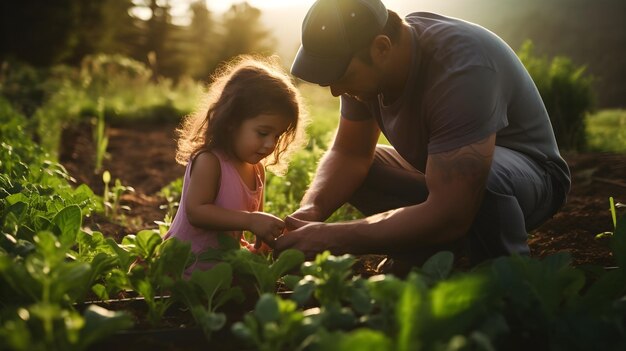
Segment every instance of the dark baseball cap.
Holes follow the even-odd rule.
[[[309,82],[327,86],[340,79],[343,75],[356,51],[368,45],[374,37],[381,32],[387,21],[388,13],[383,3],[379,0],[317,0],[311,7],[303,20],[302,29],[302,42],[291,68],[291,73],[297,77]]]

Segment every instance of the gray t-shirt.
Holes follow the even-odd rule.
[[[462,147],[483,139],[493,133],[497,133],[496,145],[512,149],[527,155],[543,166],[563,185],[563,189],[567,192],[570,185],[570,174],[566,163],[560,156],[548,115],[534,82],[512,49],[496,35],[482,27],[468,22],[431,13],[417,12],[407,16],[406,21],[412,27],[413,43],[412,64],[407,82],[402,95],[390,105],[384,105],[382,96],[373,102],[363,103],[345,95],[341,96],[341,113],[343,118],[354,120],[376,118],[383,133],[398,152],[417,169],[424,172],[428,154],[443,152]]]

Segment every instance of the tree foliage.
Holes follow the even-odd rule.
[[[261,11],[244,2],[233,6],[217,21],[206,7],[206,2],[201,0],[108,0],[102,1],[80,0],[61,0],[50,2],[25,0],[21,1],[5,1],[0,4],[0,63],[10,60],[15,60],[41,67],[48,67],[58,64],[78,65],[85,56],[101,53],[124,55],[148,64],[155,76],[165,76],[175,78],[187,75],[206,80],[218,63],[241,53],[270,53],[275,43],[260,22]],[[189,5],[187,13],[174,17],[172,7],[182,5]]]

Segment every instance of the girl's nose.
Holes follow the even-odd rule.
[[[275,147],[277,143],[277,142],[276,138],[270,137],[265,140],[264,147],[268,149],[269,150],[273,150]]]

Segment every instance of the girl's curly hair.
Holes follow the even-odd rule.
[[[288,75],[279,64],[277,57],[266,57],[242,55],[222,65],[212,77],[212,81],[197,110],[193,113],[185,117],[181,125],[177,130],[178,142],[176,161],[185,166],[192,157],[202,151],[219,149],[229,155],[233,155],[233,133],[244,120],[263,114],[278,114],[289,119],[290,123],[285,133],[280,136],[272,156],[263,161],[273,173],[282,174],[286,171],[289,156],[306,142],[304,130],[308,119],[300,94]]]

